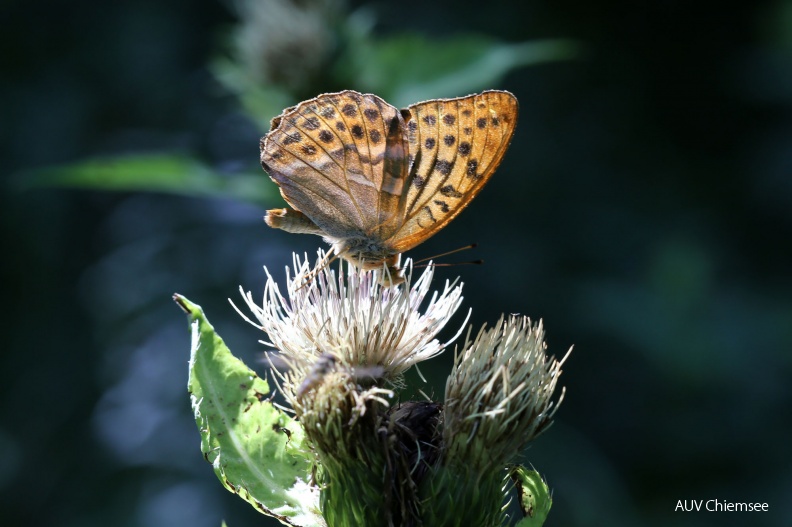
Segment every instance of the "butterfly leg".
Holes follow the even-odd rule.
[[[300,211],[284,208],[282,209],[272,209],[267,211],[264,220],[268,226],[284,230],[293,233],[300,233],[313,234],[323,236],[325,233],[310,219]]]

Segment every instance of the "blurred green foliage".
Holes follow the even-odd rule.
[[[263,135],[269,128],[268,121],[303,98],[318,94],[306,91],[308,86],[350,88],[373,93],[400,107],[431,98],[461,96],[495,86],[513,68],[575,57],[577,47],[569,41],[553,40],[514,44],[505,44],[484,36],[461,35],[443,39],[430,39],[418,34],[380,37],[373,34],[374,21],[366,9],[346,19],[341,16],[340,4],[332,1],[320,1],[304,4],[278,0],[270,5],[252,0],[242,0],[236,5],[243,22],[232,31],[231,48],[213,60],[212,71],[225,88],[237,96],[249,119],[258,124]],[[27,186],[55,185],[76,188],[123,191],[155,191],[197,196],[225,197],[275,205],[277,199],[272,185],[260,184],[258,177],[239,173],[231,175],[213,170],[203,162],[180,153],[168,154],[159,153],[95,159],[18,174],[17,179]],[[306,24],[305,17],[316,20],[317,27],[309,27],[308,33],[296,35],[278,25],[291,22]],[[339,49],[332,57],[321,57],[332,44]],[[265,60],[271,61],[291,73],[286,75]],[[335,28],[329,23],[336,18],[343,23]]]
[[[235,174],[232,178],[222,175],[195,159],[176,154],[140,154],[101,159],[93,159],[64,166],[39,169],[18,175],[18,183],[26,190],[37,187],[61,187],[91,189],[107,191],[159,192],[201,197],[225,197],[262,204],[277,200],[277,190],[268,185],[261,185],[261,174]]]

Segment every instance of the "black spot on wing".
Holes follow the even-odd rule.
[[[302,137],[300,133],[296,131],[293,132],[285,133],[281,142],[282,145],[290,145],[302,141]]]
[[[435,165],[435,169],[441,174],[447,177],[451,172],[453,165],[453,163],[446,160],[437,160]]]
[[[440,188],[440,193],[445,196],[455,198],[460,198],[464,195],[453,187],[454,186],[449,184],[444,186]]]
[[[478,167],[478,161],[475,159],[471,159],[473,160],[468,161],[466,169],[466,176],[470,178],[476,179],[480,179],[482,177],[477,173]]]
[[[330,131],[326,130],[322,130],[319,134],[319,138],[322,142],[326,143],[330,143],[334,141],[334,136]]]

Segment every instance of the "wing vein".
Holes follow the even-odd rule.
[[[346,191],[350,198],[359,217],[361,226],[365,225],[365,217],[361,207],[351,190],[350,183],[347,170],[349,153],[346,147],[346,141],[342,141],[344,144],[344,156],[343,175],[346,186]],[[351,138],[352,134],[351,129],[344,113],[331,100],[330,103],[335,109],[344,125],[346,131]],[[355,106],[358,111],[358,115],[361,115],[358,103],[355,100]],[[354,141],[352,138],[351,142],[354,146]],[[360,154],[358,151],[358,158]]]
[[[277,140],[274,137],[270,140],[279,146],[279,147],[293,157],[298,160],[321,176],[325,180],[342,190],[346,190],[342,186],[337,183],[331,178],[325,175],[323,171],[319,168],[315,166],[301,156],[295,154],[283,144]],[[292,123],[296,128],[296,124]]]

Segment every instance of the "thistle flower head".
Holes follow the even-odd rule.
[[[303,89],[322,69],[335,46],[335,36],[331,28],[342,12],[343,2],[336,0],[322,0],[307,2],[296,2],[288,0],[270,0],[266,2],[255,0],[236,0],[234,4],[242,22],[233,35],[239,57],[246,68],[246,72],[262,85],[277,84],[293,90]]]
[[[524,446],[550,426],[552,417],[563,398],[563,392],[556,403],[552,399],[565,357],[560,361],[546,357],[542,323],[532,324],[528,317],[502,317],[492,329],[482,328],[472,342],[469,333],[461,353],[456,354],[454,371],[447,380],[445,397],[444,460],[468,463],[479,469],[501,467],[514,459]]]
[[[312,268],[306,259],[294,256],[293,273],[287,268],[287,295],[283,296],[278,285],[266,269],[267,277],[263,301],[259,304],[253,298],[251,293],[240,290],[254,317],[254,321],[240,312],[250,323],[266,332],[270,339],[263,342],[276,348],[292,369],[283,376],[283,392],[294,407],[306,392],[314,389],[323,376],[333,372],[364,384],[378,384],[370,381],[382,380],[388,383],[397,383],[404,372],[415,364],[441,353],[446,345],[434,338],[462,303],[461,285],[446,283],[442,293],[433,293],[426,306],[422,306],[428,294],[433,272],[431,264],[413,284],[410,261],[405,267],[407,277],[404,283],[391,287],[381,285],[381,271],[361,271],[352,266],[342,264],[340,273],[323,264],[327,256],[320,250],[317,268]]]

